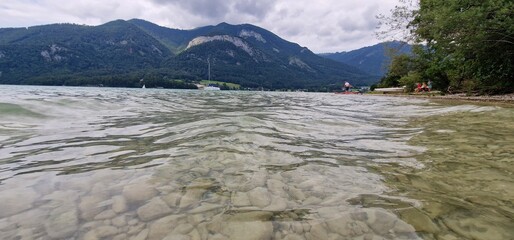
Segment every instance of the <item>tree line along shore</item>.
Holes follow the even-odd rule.
[[[404,32],[404,40],[415,44],[412,54],[402,54],[396,55],[392,58],[389,70],[376,86],[381,88],[405,86],[408,91],[412,91],[416,83],[432,81],[434,89],[451,95],[446,95],[441,98],[511,101],[513,95],[506,95],[502,97],[487,97],[482,95],[498,95],[514,93],[514,13],[514,2],[509,0],[493,0],[479,3],[469,0],[450,0],[446,1],[432,0],[406,0],[399,3],[392,11],[391,16],[378,16],[384,30],[377,34],[385,38],[396,32]]]

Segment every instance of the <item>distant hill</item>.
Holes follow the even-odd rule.
[[[0,28],[0,84],[82,85],[96,85],[126,87],[139,87],[146,82],[147,87],[166,87],[193,88],[192,82],[207,78],[207,60],[211,62],[211,77],[215,80],[239,84],[245,88],[329,90],[338,88],[345,79],[357,85],[375,83],[379,78],[349,65],[318,56],[308,49],[287,41],[264,29],[249,24],[233,25],[225,23],[188,30],[180,30],[167,28],[139,19],[128,20],[118,20],[97,26],[89,26],[69,24],[56,24],[23,28]]]
[[[345,52],[319,54],[321,56],[356,67],[371,75],[380,76],[384,76],[390,63],[390,56],[393,54],[408,54],[412,52],[412,46],[403,42],[393,41],[395,42],[387,42],[351,51]]]

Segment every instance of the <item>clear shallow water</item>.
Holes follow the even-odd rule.
[[[448,105],[412,99],[309,93],[233,92],[169,91],[171,90],[0,86],[0,234],[2,239],[335,239],[507,239],[513,236],[513,175],[514,111],[509,108],[468,105]]]

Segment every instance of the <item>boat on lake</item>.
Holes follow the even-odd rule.
[[[221,90],[217,85],[213,84],[209,84],[202,89],[207,90],[213,91],[212,90],[216,91]],[[207,59],[208,67],[208,81],[211,81],[211,71],[210,62],[210,58]]]
[[[203,89],[206,90],[211,90],[209,91],[215,90],[213,91],[221,90],[220,87],[217,86],[212,84],[208,84],[210,85],[204,87]]]

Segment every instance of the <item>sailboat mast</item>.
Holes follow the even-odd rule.
[[[208,65],[208,79],[210,82],[211,78],[211,74],[210,70],[211,72],[210,62],[210,58],[207,59]]]

